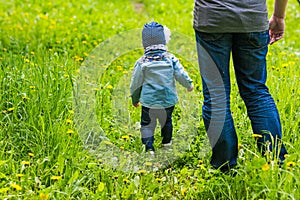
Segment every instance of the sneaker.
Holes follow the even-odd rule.
[[[171,141],[168,143],[162,144],[162,149],[167,150],[172,150],[172,141]]]
[[[155,152],[151,150],[150,149],[149,153],[152,158],[155,158]]]
[[[162,144],[163,149],[164,148],[167,148],[172,146],[172,141],[171,141],[168,143]]]

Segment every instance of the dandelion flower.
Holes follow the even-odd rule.
[[[111,145],[114,144],[109,141],[105,141],[103,142],[107,145]]]
[[[29,86],[30,89],[35,89],[35,86]]]
[[[251,135],[255,138],[261,138],[264,137],[260,134],[253,134]]]
[[[14,189],[18,191],[22,190],[22,187],[17,184],[11,183],[10,186]]]
[[[162,179],[160,178],[156,178],[156,180],[158,183],[162,182]]]
[[[146,174],[148,172],[145,170],[138,170],[137,173],[140,174]]]
[[[7,187],[3,188],[0,188],[0,193],[4,193],[8,192],[9,188]]]
[[[39,196],[41,200],[47,200],[49,196],[48,194],[41,193]]]
[[[105,184],[103,182],[99,182],[101,183],[98,185],[98,191],[102,192],[105,188]]]
[[[29,153],[28,154],[30,157],[34,157],[34,154],[33,153]]]
[[[129,135],[125,135],[121,136],[122,139],[127,140],[129,139]]]
[[[30,99],[29,97],[25,96],[23,96],[22,99],[24,101],[26,101]]]
[[[289,163],[288,161],[286,165],[288,166],[286,167],[292,167],[296,166],[296,163],[291,161]]]
[[[16,177],[20,178],[25,176],[23,175],[25,174],[16,174]]]
[[[117,70],[120,71],[124,70],[123,69],[123,67],[121,66],[117,66]]]
[[[22,161],[21,164],[24,165],[30,165],[30,162],[28,161]]]
[[[129,183],[129,181],[126,177],[125,179],[124,177],[123,182],[125,184]]]
[[[151,167],[152,165],[152,163],[150,162],[145,162],[144,165],[148,167]]]
[[[263,165],[262,168],[263,171],[266,171],[270,169],[270,167],[267,163]]]
[[[68,119],[66,121],[67,124],[72,124],[74,122],[72,120]]]
[[[51,180],[61,180],[62,178],[62,176],[53,176],[52,175]]]
[[[7,111],[10,112],[14,111],[15,108],[13,106],[12,108],[8,108]]]
[[[181,194],[184,196],[186,194],[187,190],[186,188],[182,188],[181,190]]]
[[[109,85],[105,88],[109,89],[113,89],[113,86],[111,85]]]

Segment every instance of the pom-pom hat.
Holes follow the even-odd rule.
[[[152,22],[145,24],[142,31],[142,39],[143,47],[146,48],[153,45],[158,45],[160,44],[165,45],[168,41],[170,38],[170,31],[167,27],[160,24],[156,22]]]

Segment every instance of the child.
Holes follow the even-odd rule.
[[[175,85],[175,79],[190,92],[194,89],[192,81],[176,57],[167,51],[166,43],[170,40],[170,30],[167,28],[156,22],[151,22],[144,25],[142,32],[142,41],[144,49],[144,55],[135,63],[130,88],[132,103],[135,107],[139,107],[139,101],[142,105],[141,124],[141,130],[142,142],[146,148],[146,153],[148,150],[153,157],[154,155],[154,133],[156,125],[156,119],[158,119],[161,127],[162,145],[164,147],[171,145],[172,133],[173,129],[172,122],[172,114],[175,105],[178,101],[178,97]]]

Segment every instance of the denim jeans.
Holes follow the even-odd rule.
[[[267,148],[272,149],[272,144],[266,147],[266,141],[272,141],[270,135],[265,133],[270,133],[274,139],[280,140],[282,136],[281,124],[278,112],[274,101],[265,83],[267,78],[266,61],[266,56],[268,49],[269,40],[269,35],[268,31],[261,32],[241,33],[205,33],[196,31],[196,35],[198,58],[202,80],[204,100],[202,110],[204,123],[212,148],[211,164],[216,168],[225,165],[230,167],[236,165],[238,153],[238,145],[237,136],[230,108],[230,92],[231,88],[229,68],[230,64],[230,55],[232,54],[234,69],[239,92],[246,106],[248,116],[251,122],[253,133],[261,135],[257,143],[259,150],[264,154]],[[279,155],[280,160],[284,160],[284,155],[288,153],[283,145],[273,145]]]
[[[168,108],[156,109],[152,109],[142,106],[141,121],[141,130],[142,142],[146,147],[146,151],[150,150],[154,151],[154,145],[153,147],[154,139],[154,133],[156,126],[156,121],[158,118],[161,128],[162,144],[165,144],[171,142],[172,136],[173,127],[172,122],[172,115],[174,108],[174,106]]]

